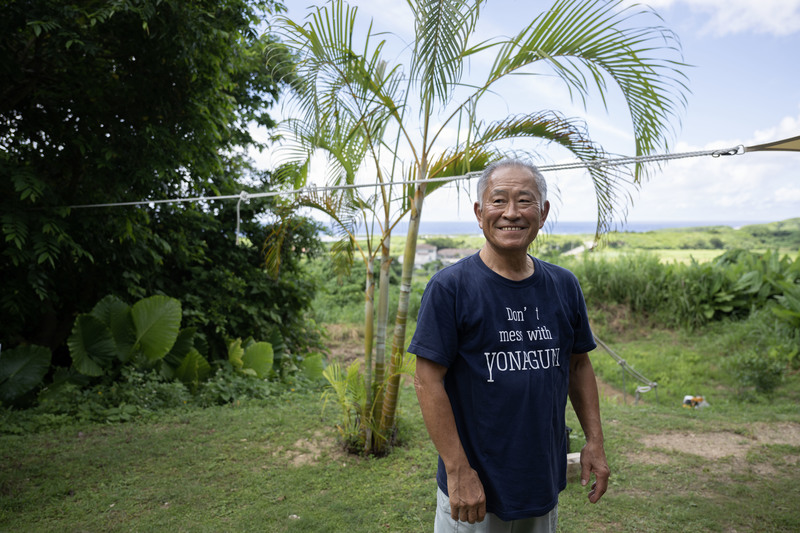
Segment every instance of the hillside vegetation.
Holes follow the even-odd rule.
[[[734,249],[757,250],[775,249],[789,253],[800,251],[800,217],[773,223],[743,226],[739,229],[728,226],[704,226],[684,228],[673,228],[641,232],[611,232],[602,239],[597,249],[601,252],[614,251],[660,250],[721,251]],[[559,235],[545,236],[543,247],[545,251],[555,248],[565,251],[581,245],[586,241],[591,240],[592,236],[587,234],[578,236]]]

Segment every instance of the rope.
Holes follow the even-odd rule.
[[[67,206],[72,209],[147,205],[239,199],[240,203],[243,195],[248,195],[244,199],[272,197],[276,196],[302,194],[313,191],[318,192],[326,192],[369,187],[378,187],[400,185],[412,185],[469,179],[479,176],[482,171],[476,171],[464,175],[414,180],[393,181],[388,183],[381,182],[362,184],[350,184],[330,186],[308,186],[286,191],[276,191],[256,193],[247,193],[243,191],[239,194],[229,195],[190,197],[169,199],[73,205]],[[592,161],[547,165],[536,167],[543,172],[587,168],[596,168],[662,161],[705,156],[719,157],[725,155],[739,155],[745,153],[743,145],[727,149],[687,152],[675,154],[660,154],[645,156],[630,156]]]
[[[627,395],[625,380],[626,373],[630,375],[636,380],[644,385],[637,386],[635,399],[637,403],[641,395],[654,389],[656,396],[656,402],[658,399],[658,393],[657,388],[658,384],[648,379],[632,367],[628,365],[626,361],[617,354],[606,344],[595,335],[594,340],[619,364],[623,372],[623,392]]]
[[[463,180],[479,176],[483,171],[477,171],[462,175],[445,177],[431,178],[423,180],[409,180],[360,184],[350,184],[318,187],[313,185],[286,191],[276,191],[256,193],[249,193],[243,190],[237,195],[204,196],[168,199],[74,205],[67,206],[72,209],[79,209],[109,207],[117,207],[226,200],[238,199],[236,218],[236,243],[240,243],[240,208],[242,200],[247,201],[251,198],[263,198],[283,195],[287,196],[312,192],[327,192],[368,187],[380,187],[402,185],[412,185]],[[562,164],[547,165],[536,167],[542,172],[587,168],[598,168],[625,165],[637,163],[657,162],[678,159],[706,156],[719,157],[725,155],[738,155],[747,152],[743,145],[726,149],[688,152],[673,154],[659,154],[644,156],[630,156],[585,162],[581,161]]]

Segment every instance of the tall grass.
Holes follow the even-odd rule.
[[[776,304],[786,289],[783,283],[796,284],[800,279],[800,255],[797,260],[771,252],[757,254],[741,250],[728,251],[711,263],[662,263],[657,256],[647,253],[626,254],[614,258],[585,256],[579,259],[567,258],[558,260],[573,271],[580,279],[588,306],[614,303],[626,305],[633,312],[643,314],[666,326],[695,328],[722,318],[745,318],[755,309],[767,308]]]
[[[712,393],[724,401],[758,400],[763,397],[771,397],[789,373],[800,368],[800,333],[791,320],[785,320],[774,311],[781,310],[782,291],[800,280],[800,262],[768,253],[763,254],[735,251],[726,253],[711,263],[662,263],[656,256],[646,253],[623,255],[615,259],[590,257],[570,261],[568,265],[580,279],[596,331],[605,340],[623,342],[625,346],[618,355],[650,380],[658,383],[660,393],[673,402],[686,395],[709,394],[709,383],[715,383]],[[619,387],[625,385],[620,367],[615,361],[599,357],[598,371],[604,379]],[[635,385],[629,378],[627,384],[631,394]],[[675,330],[685,330],[679,341]]]

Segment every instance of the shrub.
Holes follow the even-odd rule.
[[[772,252],[757,254],[742,250],[733,250],[725,253],[712,263],[663,264],[652,254],[623,255],[615,259],[586,257],[581,261],[568,263],[581,282],[587,302],[617,303],[627,305],[634,312],[655,318],[664,326],[695,328],[724,317],[744,318],[754,310],[772,306],[776,302],[781,305],[772,307],[779,317],[791,324],[800,324],[800,288],[800,261]]]
[[[192,400],[189,391],[181,382],[166,379],[156,371],[144,371],[131,367],[124,367],[116,381],[91,385],[72,376],[61,376],[40,393],[38,406],[30,411],[32,415],[61,415],[83,421],[106,422],[124,422],[149,415],[160,410],[185,406]]]
[[[727,364],[729,370],[733,375],[743,394],[747,397],[751,391],[764,395],[771,396],[784,379],[786,364],[779,355],[777,349],[773,349],[768,352],[760,352],[753,350],[737,354],[728,359]]]
[[[257,378],[237,372],[233,365],[226,362],[222,362],[212,377],[198,386],[195,402],[203,407],[233,403],[249,399],[262,399],[272,396],[281,389],[280,384],[261,378]]]

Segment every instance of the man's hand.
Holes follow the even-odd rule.
[[[471,524],[483,521],[486,514],[486,499],[482,484],[475,470],[467,465],[447,472],[447,480],[449,497],[451,509],[451,516],[454,520],[467,522]]]
[[[610,471],[605,455],[603,434],[599,406],[599,398],[596,379],[588,354],[584,353],[575,353],[570,356],[570,369],[569,396],[588,443],[582,448],[580,457],[581,469],[581,482],[584,487],[591,481],[591,475],[595,474],[595,481],[592,485],[588,496],[590,503],[597,503],[607,490]]]
[[[472,523],[483,521],[486,513],[486,499],[483,487],[477,473],[470,465],[462,446],[457,430],[450,401],[444,388],[443,381],[448,369],[434,362],[421,357],[417,357],[415,377],[415,385],[422,414],[429,434],[441,457],[446,470],[452,519]]]
[[[608,481],[610,474],[610,470],[608,466],[603,446],[602,444],[596,444],[588,443],[582,448],[580,457],[581,471],[581,482],[582,486],[588,485],[591,479],[591,474],[594,473],[595,480],[588,495],[590,503],[597,503],[606,491],[608,487]]]

